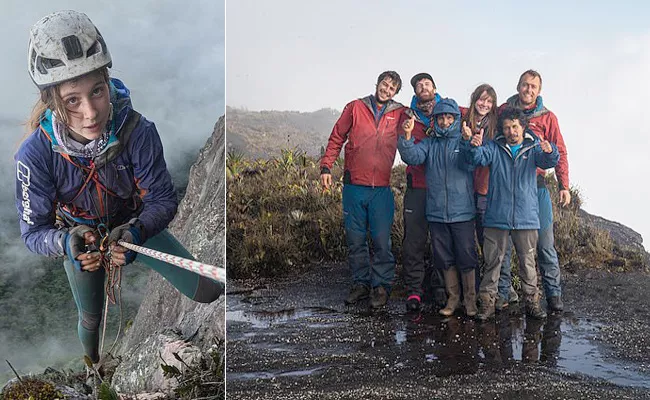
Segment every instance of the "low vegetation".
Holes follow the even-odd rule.
[[[227,159],[227,258],[230,278],[273,277],[328,261],[345,261],[346,251],[342,212],[342,160],[338,160],[333,167],[334,186],[325,191],[319,182],[320,173],[317,159],[307,156],[303,151],[295,150],[282,150],[280,157],[252,160],[237,152],[229,152]],[[623,247],[612,241],[608,232],[599,229],[581,218],[578,212],[582,202],[579,191],[572,189],[573,201],[568,208],[555,208],[555,238],[561,264],[564,268],[590,267],[623,270],[639,269],[645,265],[645,255],[639,249]],[[396,207],[392,236],[393,253],[400,264],[403,233],[402,214],[402,200],[406,185],[404,165],[393,169],[392,186]],[[557,186],[552,175],[547,177],[554,204],[558,203]]]

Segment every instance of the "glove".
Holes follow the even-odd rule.
[[[139,245],[144,242],[144,228],[142,224],[139,220],[134,218],[127,223],[116,227],[109,233],[108,240],[109,246],[112,244],[119,245],[117,242],[121,240],[132,244]],[[133,251],[130,250],[125,253],[125,265],[133,262],[137,254]]]
[[[85,225],[79,225],[69,230],[64,239],[65,247],[65,252],[68,258],[77,270],[82,271],[82,267],[80,261],[76,259],[80,255],[86,253],[86,242],[84,235],[89,232],[93,232],[93,229]]]

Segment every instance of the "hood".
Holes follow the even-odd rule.
[[[441,137],[453,138],[461,136],[460,127],[461,114],[457,102],[450,98],[444,98],[437,103],[433,111],[433,119],[434,117],[433,125],[436,136]],[[451,126],[445,129],[440,128],[435,120],[435,116],[446,113],[454,115],[455,119]]]
[[[536,104],[534,108],[528,109],[523,109],[519,104],[519,97],[517,93],[506,100],[506,104],[510,107],[522,110],[526,116],[530,119],[531,118],[540,116],[548,112],[548,110],[544,105],[542,96],[538,96],[536,100]]]
[[[530,130],[526,129],[524,133],[524,139],[522,143],[522,150],[525,150],[535,146],[539,143],[539,137]],[[509,146],[507,145],[506,138],[500,131],[494,139],[494,140],[500,147],[508,152],[512,156]],[[519,154],[523,154],[525,151],[520,150]]]
[[[385,103],[383,108],[381,111],[380,116],[400,108],[404,107],[402,104],[391,99]],[[375,113],[375,95],[370,95],[360,99],[368,108],[374,115]]]
[[[417,117],[425,126],[430,127],[431,125],[431,118],[427,116],[420,110],[417,107],[418,98],[414,95],[411,102],[410,107],[415,113]],[[442,99],[439,93],[436,93],[434,97],[434,101],[437,105]]]

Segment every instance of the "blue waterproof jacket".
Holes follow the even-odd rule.
[[[16,167],[16,204],[20,220],[21,235],[27,247],[33,252],[48,256],[64,256],[64,239],[69,227],[80,224],[95,226],[102,222],[110,228],[126,223],[132,218],[137,217],[144,227],[144,241],[162,231],[172,221],[179,203],[163,155],[163,147],[155,125],[140,115],[132,109],[128,90],[121,81],[113,78],[110,83],[111,101],[113,105],[113,120],[115,129],[109,140],[110,149],[94,159],[70,157],[57,142],[52,130],[51,111],[47,111],[44,115],[40,126],[23,142],[15,155]],[[91,174],[92,165],[95,165],[95,174]]]
[[[556,146],[551,143],[553,149],[552,153],[544,153],[539,146],[539,139],[531,131],[527,130],[524,135],[524,141],[515,158],[507,144],[504,136],[500,135],[478,147],[471,147],[468,141],[462,141],[462,151],[468,162],[474,165],[489,166],[490,170],[486,209],[483,225],[487,227],[509,230],[530,229],[539,229],[538,205],[536,168],[548,169],[554,167],[558,162],[560,156]]]
[[[460,126],[460,113],[457,103],[452,99],[446,98],[438,102],[434,108],[434,116],[440,114],[447,113],[455,116],[455,122],[447,129],[441,129],[435,120],[433,133],[415,145],[413,136],[409,141],[401,135],[398,140],[398,147],[402,160],[409,165],[417,165],[424,164],[427,188],[426,217],[429,222],[446,223],[452,223],[469,221],[475,218],[475,207],[472,166],[468,164],[460,152],[461,133]]]

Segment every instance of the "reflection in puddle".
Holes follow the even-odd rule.
[[[451,370],[455,375],[472,372],[471,363],[478,367],[479,361],[489,367],[507,367],[516,362],[532,363],[537,362],[571,373],[579,373],[606,380],[619,385],[650,388],[650,377],[635,371],[636,366],[632,363],[613,362],[605,359],[597,347],[590,339],[599,328],[597,324],[577,319],[564,321],[561,315],[551,315],[545,320],[502,317],[484,324],[460,318],[442,320],[436,316],[426,316],[414,324],[409,320],[400,322],[395,332],[395,347],[406,347],[425,338],[430,341],[421,357],[428,363],[438,363],[437,368],[432,372],[439,376],[446,376]],[[411,349],[406,351],[413,353]]]
[[[279,377],[301,377],[306,376],[313,375],[324,372],[325,367],[319,367],[311,369],[303,370],[272,372],[259,371],[257,372],[235,373],[228,373],[227,377],[228,381],[243,380],[266,379],[273,379]]]
[[[298,309],[286,309],[275,311],[268,311],[264,310],[258,311],[244,311],[240,310],[234,311],[227,311],[225,319],[229,322],[243,322],[250,323],[253,328],[269,328],[276,324],[284,323],[290,320],[301,319],[305,319],[319,317],[327,317],[338,316],[338,311],[326,308],[316,307],[306,307]],[[312,324],[314,328],[319,328],[327,327],[328,324],[316,324]]]
[[[507,368],[520,363],[541,363],[565,372],[582,374],[603,379],[619,385],[650,388],[650,377],[637,372],[640,366],[630,362],[616,362],[605,358],[592,339],[598,336],[599,325],[585,320],[564,318],[560,315],[551,315],[545,320],[526,319],[520,315],[500,315],[496,321],[480,324],[468,319],[455,317],[445,319],[433,314],[424,314],[414,319],[412,315],[398,315],[388,312],[374,314],[353,313],[320,307],[293,308],[274,311],[260,310],[241,310],[234,295],[228,299],[227,324],[242,323],[253,329],[239,327],[228,333],[229,339],[248,338],[262,339],[253,346],[279,353],[293,349],[288,343],[263,344],[269,336],[283,337],[292,332],[310,330],[324,337],[332,337],[332,331],[349,333],[351,337],[338,339],[342,351],[349,352],[351,342],[358,345],[351,351],[364,352],[371,351],[387,360],[395,360],[394,367],[431,368],[430,374],[438,376],[473,374],[480,368]],[[278,377],[298,377],[321,373],[326,367],[284,371],[228,372],[228,380],[271,379]],[[337,353],[337,341],[333,338],[327,352]]]

